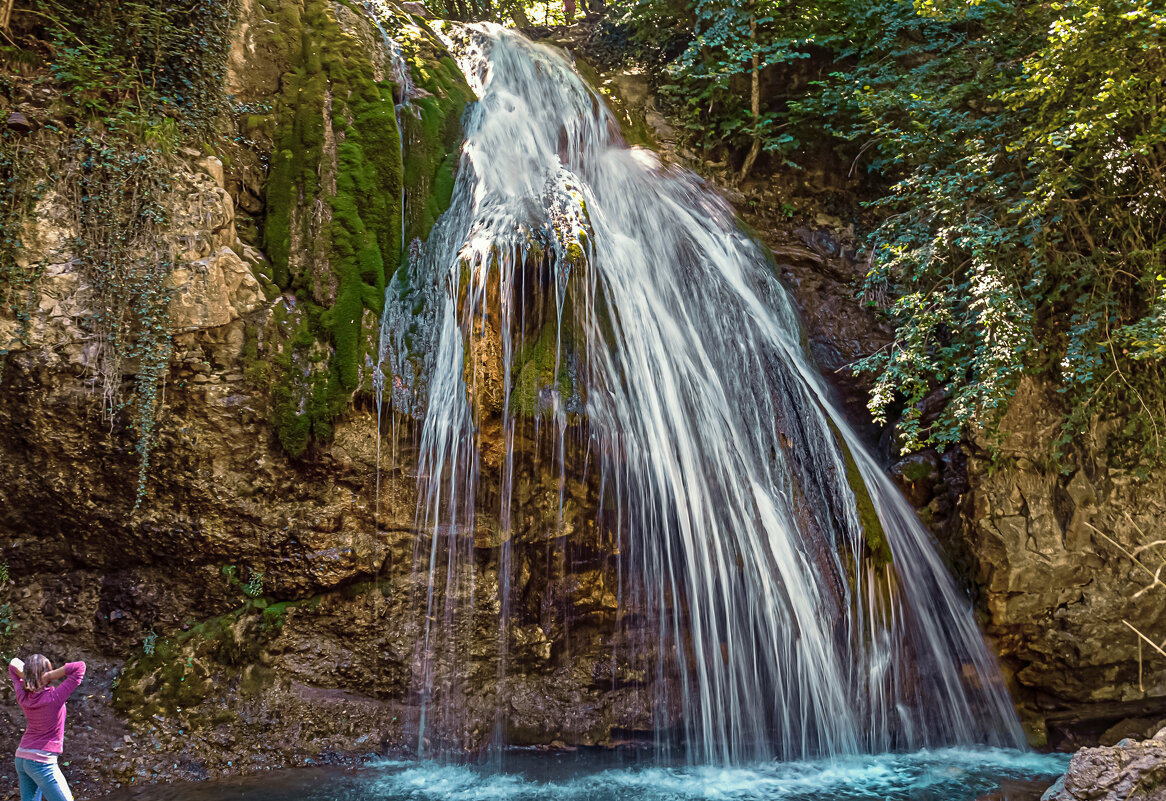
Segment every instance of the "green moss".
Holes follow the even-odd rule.
[[[323,343],[334,324],[335,310],[325,310],[302,302],[300,312],[293,316],[288,316],[280,326],[281,349],[271,360],[278,379],[273,385],[273,420],[281,445],[290,456],[299,457],[305,452],[313,437],[324,441],[332,437],[333,422],[347,407],[349,394],[342,390],[339,362]]]
[[[921,481],[931,475],[932,469],[928,464],[921,462],[907,462],[902,465],[901,470],[903,477],[912,482]]]
[[[537,339],[527,342],[514,361],[513,387],[510,398],[510,410],[516,417],[535,417],[543,410],[540,395],[542,390],[556,385],[562,396],[567,398],[572,389],[568,371],[566,355],[568,351],[569,337],[560,342],[559,327],[553,318],[542,326]],[[559,365],[557,376],[555,370],[557,356]],[[565,310],[563,319],[569,319]]]
[[[437,62],[427,62],[415,59],[412,64],[418,87],[425,93],[411,102],[415,113],[403,114],[402,121],[406,152],[404,166],[407,199],[406,240],[426,239],[435,222],[448,207],[450,203],[462,137],[461,119],[466,103],[474,97],[453,60],[446,57]]]
[[[246,668],[243,678],[264,681],[270,676],[255,677],[253,666],[260,661],[263,650],[280,634],[289,610],[296,607],[313,608],[319,603],[320,596],[307,599],[269,604],[263,599],[253,599],[237,610],[200,622],[173,636],[157,641],[151,653],[140,652],[128,660],[114,690],[114,708],[142,721],[157,713],[169,714],[199,706],[217,685],[211,674],[217,667]]]
[[[264,651],[279,637],[291,610],[310,614],[319,608],[324,596],[317,595],[296,600],[273,602],[263,598],[250,599],[239,609],[191,625],[187,630],[157,641],[151,653],[140,650],[129,658],[114,688],[113,706],[139,722],[157,714],[188,713],[201,704],[222,684],[222,671],[239,676],[239,692],[254,694],[269,688],[275,680],[275,672],[262,665]],[[344,587],[338,593],[349,600],[377,588],[386,594],[390,591],[389,582],[363,582]],[[225,720],[206,711],[190,715],[191,724],[218,725]],[[234,569],[229,566],[223,569],[228,578],[234,578]]]
[[[257,326],[253,324],[247,324],[244,329],[244,343],[242,351],[243,372],[245,380],[254,387],[260,389],[266,389],[270,380],[271,368],[267,361],[261,358],[259,350],[259,331]]]
[[[157,712],[169,713],[200,704],[211,690],[210,673],[200,656],[207,656],[207,644],[213,643],[212,652],[217,651],[222,633],[238,618],[239,611],[219,618],[211,619],[173,637],[158,641],[150,654],[142,653],[123,670],[113,694],[113,703],[115,708],[139,718],[144,719]]]
[[[292,291],[310,316],[281,348],[274,362],[273,416],[281,444],[290,455],[302,455],[313,438],[330,438],[335,417],[344,412],[353,393],[361,387],[360,369],[376,339],[364,311],[381,312],[386,280],[400,265],[403,248],[400,198],[402,183],[407,184],[410,235],[424,238],[450,201],[461,135],[460,116],[470,92],[450,59],[413,62],[426,96],[416,101],[418,116],[406,115],[403,123],[412,130],[409,165],[402,163],[393,104],[393,84],[374,81],[371,65],[337,23],[327,3],[309,0],[301,14],[285,8],[293,0],[263,0],[266,9],[283,22],[277,43],[290,61],[275,121],[275,145],[267,189],[267,216],[263,239],[272,262],[273,291]],[[327,203],[332,219],[325,232],[310,230],[311,210],[321,200]],[[311,346],[316,341],[332,346],[328,367],[320,366],[322,351]],[[324,152],[329,125],[338,144],[334,154]],[[258,128],[267,123],[257,115],[247,126]],[[321,260],[332,277],[321,272]]]
[[[290,64],[299,62],[303,27],[301,16],[302,3],[285,0],[260,0],[261,5],[276,24],[268,27],[268,44],[278,51],[285,62]]]
[[[410,237],[425,237],[450,200],[461,138],[460,115],[471,93],[451,59],[414,59],[413,67],[425,95],[416,101],[418,115],[405,114],[401,123],[410,129],[409,162],[403,164],[391,82],[375,80],[371,59],[338,22],[326,0],[305,0],[302,13],[285,8],[296,0],[263,0],[265,9],[283,23],[274,46],[287,55],[288,65],[274,122],[274,146],[267,187],[267,211],[263,239],[272,264],[271,279],[281,292],[292,291],[312,319],[300,327],[331,348],[327,368],[318,366],[321,351],[300,340],[284,346],[275,366],[273,416],[281,444],[291,456],[303,454],[312,439],[329,439],[335,418],[345,412],[354,393],[362,389],[361,366],[375,355],[375,321],[365,311],[381,314],[387,278],[397,273],[403,253],[401,194],[404,184],[411,218],[405,222]],[[332,217],[324,232],[311,228],[320,202],[326,203]],[[247,123],[257,128],[268,123],[257,118]],[[326,152],[328,142],[336,142],[334,152]]]
[[[868,555],[873,565],[880,568],[891,563],[893,558],[885,530],[879,518],[871,496],[852,453],[838,429],[830,422],[830,426],[841,449],[846,469],[846,479],[851,488],[855,498],[860,523],[863,529],[864,539]]]

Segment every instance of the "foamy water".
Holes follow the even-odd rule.
[[[247,799],[251,801],[550,801],[806,801],[970,801],[1018,782],[1032,782],[1023,795],[1005,794],[1008,799],[1034,798],[1068,766],[1066,755],[1044,755],[1004,749],[942,749],[905,754],[859,756],[809,762],[771,763],[733,767],[642,766],[621,764],[618,756],[606,754],[538,754],[510,752],[502,755],[503,767],[411,761],[375,760],[361,770],[303,769],[280,771],[247,780],[137,789],[110,797],[115,800],[206,801],[213,799]]]

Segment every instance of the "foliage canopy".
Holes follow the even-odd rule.
[[[893,345],[856,365],[877,377],[870,408],[880,420],[904,406],[900,424],[908,447],[953,444],[968,426],[993,429],[1025,373],[1051,378],[1065,398],[1065,447],[1099,415],[1123,421],[1109,442],[1121,463],[1142,468],[1166,457],[1166,263],[1166,55],[1166,5],[1158,0],[1068,0],[1037,4],[1008,0],[817,0],[795,3],[784,0],[624,0],[622,15],[646,53],[665,63],[663,90],[689,127],[737,157],[756,139],[770,157],[797,168],[806,144],[826,139],[864,174],[864,190],[876,220],[866,242],[873,252],[863,293],[898,325]],[[756,116],[746,100],[754,56],[772,88]],[[948,396],[947,408],[936,423],[922,419],[922,399],[938,389]]]

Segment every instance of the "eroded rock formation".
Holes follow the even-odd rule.
[[[1152,738],[1141,742],[1125,739],[1113,747],[1083,748],[1075,754],[1065,775],[1042,796],[1042,801],[1161,801],[1166,798],[1166,729],[1162,729]]]

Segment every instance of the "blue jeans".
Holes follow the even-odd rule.
[[[21,801],[73,801],[73,796],[65,779],[57,763],[44,763],[22,758],[15,758],[15,766],[19,784]]]

